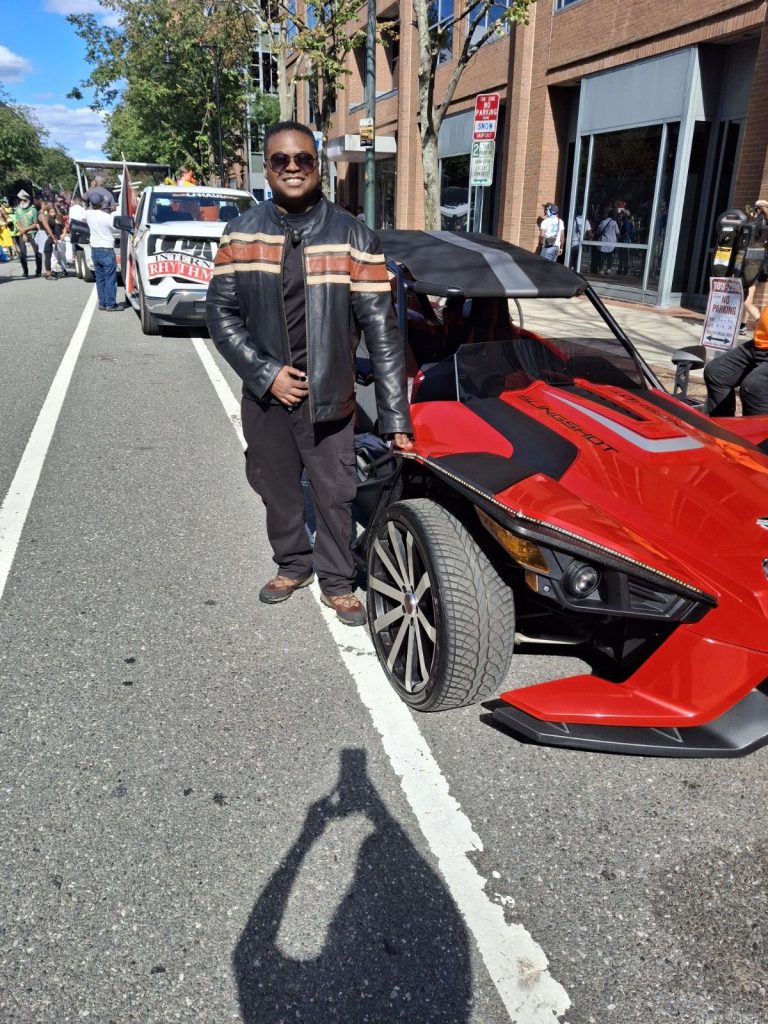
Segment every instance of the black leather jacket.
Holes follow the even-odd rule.
[[[351,214],[321,198],[307,224],[301,227],[306,299],[307,365],[311,419],[316,422],[345,418],[355,410],[354,359],[362,329],[374,371],[380,433],[411,432],[406,385],[405,350],[397,326],[385,262],[375,235]],[[229,222],[222,236],[207,297],[206,320],[215,345],[244,382],[245,389],[264,399],[282,366],[290,364],[290,350],[283,303],[283,260],[288,233],[278,208],[268,201]]]

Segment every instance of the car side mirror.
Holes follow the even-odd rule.
[[[135,224],[134,217],[130,215],[119,215],[114,218],[113,222],[115,227],[121,230],[125,230],[130,232],[134,231]]]

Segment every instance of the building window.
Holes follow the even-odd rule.
[[[277,94],[277,63],[273,54],[263,50],[256,50],[252,52],[251,79],[254,87],[264,93],[271,94]]]
[[[582,2],[580,0],[554,0],[554,4],[555,12],[566,8],[576,3]]]
[[[486,10],[482,16],[469,22],[469,28],[472,38],[472,43],[476,44],[479,40],[496,21],[504,15],[509,6],[509,0],[499,0],[501,1],[493,4]],[[496,26],[495,34],[500,37],[507,35],[509,32],[509,27],[505,22]]]
[[[393,88],[397,88],[397,71],[399,60],[399,45],[400,41],[399,36],[399,21],[386,18],[379,18],[379,24],[389,29],[384,38],[383,48]]]
[[[428,7],[428,16],[430,35],[433,43],[438,49],[437,64],[451,60],[452,55],[453,33],[453,0],[430,0]]]

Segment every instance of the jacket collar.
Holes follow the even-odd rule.
[[[320,199],[305,222],[299,229],[302,241],[306,242],[316,237],[323,228],[329,215],[330,205],[322,194]],[[279,228],[284,235],[287,230],[285,216],[271,200],[266,205],[269,218]]]

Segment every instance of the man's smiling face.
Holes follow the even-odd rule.
[[[316,150],[312,139],[302,132],[287,130],[273,135],[268,141],[265,159],[267,181],[272,190],[275,204],[281,209],[287,212],[300,212],[317,202],[320,188],[320,178]],[[282,169],[273,170],[270,161],[283,155],[291,158]],[[304,160],[304,170],[295,159],[300,154],[313,158],[314,163],[311,171],[306,168],[308,161]]]

